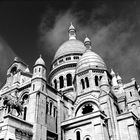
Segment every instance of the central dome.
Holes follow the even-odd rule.
[[[56,59],[66,55],[74,53],[78,53],[83,54],[85,52],[86,48],[82,42],[76,39],[73,39],[69,40],[65,42],[60,46],[55,55],[54,60],[56,60]]]

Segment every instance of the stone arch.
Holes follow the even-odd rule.
[[[77,114],[79,110],[83,105],[87,103],[91,103],[97,107],[99,111],[100,109],[99,103],[95,100],[91,98],[87,98],[86,100],[84,99],[78,103],[76,107],[75,108],[74,112],[74,116],[77,116]]]
[[[27,89],[25,90],[20,94],[19,98],[22,102],[24,96],[27,95],[28,95],[28,99],[29,97],[29,90]]]
[[[84,140],[91,140],[91,136],[90,135],[86,135],[84,138]]]

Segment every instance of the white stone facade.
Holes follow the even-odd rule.
[[[134,78],[128,83],[124,84],[120,76],[115,74],[113,70],[109,72],[105,63],[101,57],[91,50],[91,41],[86,36],[84,43],[76,39],[76,31],[72,23],[69,29],[69,40],[63,43],[56,52],[51,68],[48,79],[46,77],[46,73],[47,69],[44,61],[41,56],[38,58],[33,67],[33,72],[32,74],[26,64],[17,58],[16,58],[7,71],[7,78],[0,91],[0,140],[98,140],[140,140],[140,89]]]

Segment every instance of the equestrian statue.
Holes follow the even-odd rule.
[[[14,108],[17,112],[19,114],[16,116],[22,115],[23,109],[23,104],[24,102],[19,100],[19,98],[18,97],[14,98],[10,97],[12,96],[6,95],[5,95],[3,99],[3,106],[5,109],[6,111],[8,108],[8,113],[12,114]]]

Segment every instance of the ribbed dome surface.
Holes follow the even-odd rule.
[[[41,56],[36,60],[35,65],[39,65],[37,64],[41,65],[44,65],[45,67],[45,63]]]
[[[84,70],[91,68],[99,69],[103,69],[106,70],[106,66],[103,60],[99,55],[94,52],[90,50],[86,50],[86,51],[82,56],[77,64],[76,71],[76,73],[78,73]]]
[[[78,40],[74,39],[70,39],[72,40],[69,40],[65,42],[60,46],[55,55],[54,60],[55,60],[60,57],[66,55],[73,53],[84,53],[86,49],[86,48],[82,42]]]

